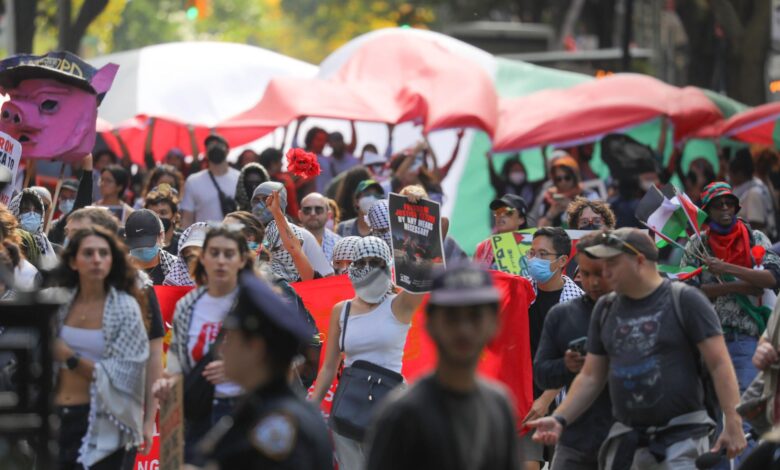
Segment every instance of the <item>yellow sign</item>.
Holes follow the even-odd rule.
[[[525,255],[531,246],[532,235],[537,229],[528,229],[517,232],[511,232],[493,235],[491,241],[496,269],[503,272],[518,275],[527,275],[527,265]]]

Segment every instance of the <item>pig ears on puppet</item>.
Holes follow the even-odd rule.
[[[109,63],[104,66],[97,71],[90,81],[90,84],[95,91],[97,96],[97,103],[100,104],[105,95],[110,89],[118,71],[119,67],[117,64]]]

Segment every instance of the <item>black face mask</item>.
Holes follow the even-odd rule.
[[[578,229],[581,230],[597,230],[602,228],[602,226],[594,224],[589,224]]]
[[[227,153],[221,148],[217,147],[213,147],[207,150],[207,157],[209,161],[214,164],[220,164],[224,162],[227,157]]]
[[[172,220],[169,218],[160,218],[161,221],[164,229],[163,231],[166,232],[168,232],[172,225]]]

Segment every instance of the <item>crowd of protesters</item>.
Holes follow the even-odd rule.
[[[205,139],[205,154],[191,158],[174,148],[157,164],[149,157],[145,170],[104,149],[84,158],[56,191],[37,186],[23,189],[0,212],[0,301],[15,301],[38,289],[61,300],[54,354],[57,369],[55,403],[60,419],[59,468],[131,469],[137,452],[149,452],[158,402],[167,399],[178,381],[184,382],[185,460],[192,467],[247,468],[362,468],[567,469],[686,469],[711,451],[723,469],[731,458],[742,468],[776,468],[780,446],[778,368],[780,361],[780,314],[773,312],[780,283],[780,234],[778,228],[780,157],[771,149],[725,152],[717,165],[695,158],[684,172],[677,154],[666,169],[599,180],[590,165],[591,145],[552,151],[539,181],[530,181],[526,158],[488,156],[489,181],[496,195],[484,198],[495,234],[535,228],[524,263],[534,298],[527,313],[533,373],[533,405],[517,421],[504,389],[475,375],[480,354],[499,330],[499,295],[487,270],[498,268],[490,238],[474,247],[472,260],[448,233],[449,219],[441,220],[447,268],[436,274],[426,310],[427,328],[440,356],[434,373],[386,399],[372,424],[359,432],[332,424],[330,433],[312,406],[324,400],[339,369],[358,371],[365,362],[402,383],[403,352],[412,318],[424,298],[393,286],[388,194],[398,193],[415,202],[423,198],[441,202],[446,196],[441,185],[460,148],[440,167],[424,143],[395,154],[367,145],[356,155],[354,125],[351,144],[340,133],[312,127],[303,138],[303,148],[315,154],[322,173],[308,178],[286,172],[281,149],[244,150],[232,164],[228,142],[216,133]],[[661,249],[633,214],[649,187],[674,182],[707,214],[702,233]],[[313,320],[290,283],[347,274],[356,296],[333,306],[326,344],[320,345]],[[153,286],[193,286],[175,306],[165,367],[162,358],[163,321]],[[659,265],[704,269],[683,281],[666,278]],[[751,418],[736,410],[754,404]],[[474,218],[473,214],[454,213],[456,219]]]

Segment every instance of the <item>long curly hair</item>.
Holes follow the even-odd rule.
[[[130,260],[127,249],[123,242],[114,234],[102,227],[93,225],[76,231],[70,235],[68,244],[61,254],[61,262],[56,277],[60,286],[77,289],[80,283],[79,273],[70,266],[72,261],[76,258],[81,244],[87,237],[94,236],[101,238],[107,242],[112,256],[111,268],[105,280],[106,291],[111,287],[129,294],[133,296],[139,304],[145,326],[148,330],[150,326],[150,321],[147,298],[141,288],[141,284],[138,273]]]
[[[571,229],[576,229],[580,218],[585,208],[589,208],[601,217],[604,223],[604,227],[610,229],[614,229],[616,224],[616,219],[614,214],[607,203],[597,200],[592,200],[577,196],[574,201],[570,203],[567,209],[568,225]]]

